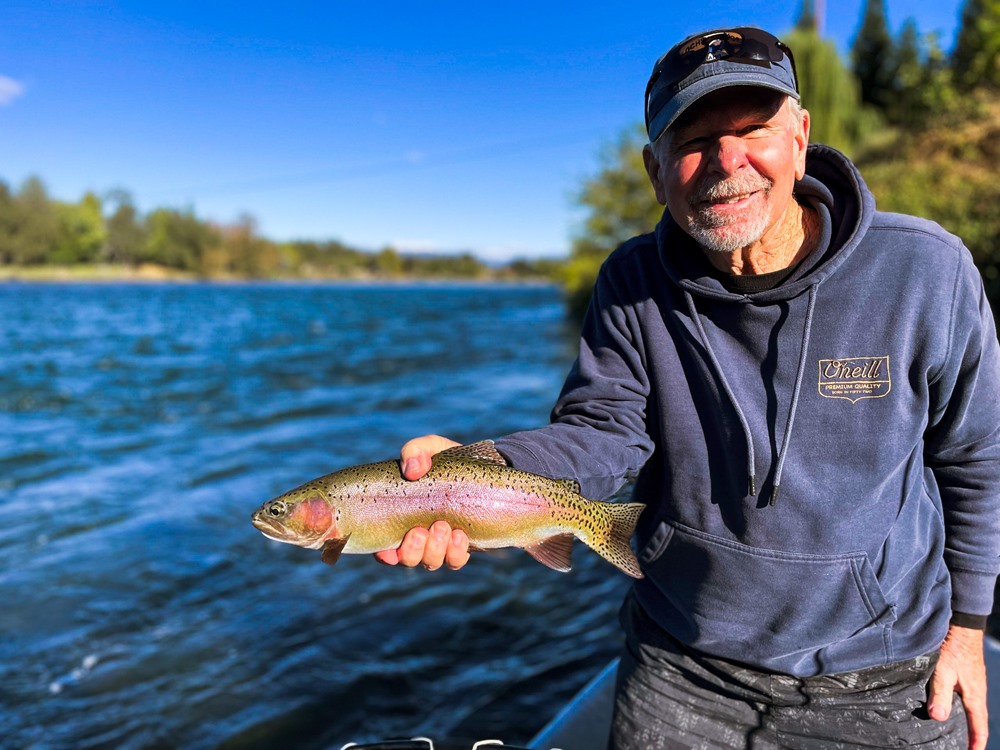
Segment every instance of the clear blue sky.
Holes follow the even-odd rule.
[[[471,251],[486,259],[564,255],[579,214],[572,199],[584,179],[595,171],[599,151],[640,119],[645,80],[656,57],[685,34],[719,25],[750,24],[781,32],[792,27],[799,1],[643,2],[341,2],[85,1],[5,0],[0,8],[0,179],[16,189],[30,174],[41,177],[55,198],[77,201],[86,190],[128,189],[143,212],[161,206],[193,209],[200,218],[232,223],[243,212],[256,216],[261,234],[274,239],[336,239],[356,247],[375,250],[390,243],[404,250]],[[888,18],[894,30],[912,16],[922,32],[939,31],[943,47],[952,47],[962,0],[888,0]],[[824,33],[846,51],[859,25],[862,0],[827,1]]]

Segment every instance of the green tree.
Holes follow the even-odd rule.
[[[859,82],[862,101],[884,111],[891,103],[894,90],[896,52],[888,27],[885,10],[885,0],[866,0],[862,23],[852,46],[853,70]]]
[[[965,0],[952,61],[955,84],[961,90],[966,92],[981,87],[1000,89],[1000,0]]]
[[[577,202],[585,211],[585,218],[571,245],[570,257],[563,270],[563,281],[571,314],[580,316],[587,306],[600,265],[613,249],[633,236],[651,231],[662,215],[663,207],[657,202],[643,164],[642,150],[647,141],[645,130],[639,124],[623,132],[617,141],[604,149],[599,157],[599,172],[586,181],[577,197]]]
[[[59,219],[56,206],[49,197],[44,183],[37,177],[30,177],[22,185],[12,200],[5,223],[3,245],[0,253],[11,263],[22,265],[42,264],[50,259],[59,241]]]
[[[232,273],[249,278],[260,278],[276,275],[280,269],[277,247],[272,243],[258,235],[256,218],[248,214],[242,214],[234,225],[222,227],[216,231],[220,242],[206,247],[203,259],[203,272],[210,276]]]
[[[917,131],[955,111],[958,100],[952,82],[952,75],[946,56],[941,49],[936,34],[921,37],[914,19],[908,19],[902,27],[896,48],[895,78],[893,84],[893,95],[884,113],[890,123],[906,130]]]
[[[180,211],[172,209],[161,208],[154,211],[148,216],[149,238],[144,259],[169,267],[198,273],[202,272],[202,263],[208,249],[219,242],[218,232],[214,228],[199,220],[190,209]]]
[[[984,112],[975,116],[947,119],[917,133],[901,132],[896,141],[882,149],[868,153],[858,160],[858,164],[881,209],[912,214],[933,219],[961,238],[969,248],[982,274],[995,311],[1000,313],[1000,183],[995,176],[995,165],[1000,157],[1000,143],[995,135],[1000,129],[1000,97],[995,96],[984,105]]]
[[[129,193],[123,190],[115,190],[110,192],[106,198],[106,202],[115,203],[115,209],[106,217],[105,224],[107,237],[102,258],[107,262],[136,265],[143,259],[148,239],[148,228],[137,210]]]
[[[878,126],[879,116],[871,109],[862,105],[858,83],[844,64],[833,43],[820,38],[815,29],[801,24],[783,37],[794,53],[802,103],[810,113],[810,142],[829,145],[851,154]]]
[[[78,204],[63,203],[55,205],[58,219],[58,233],[57,242],[49,258],[49,262],[66,265],[95,262],[99,257],[106,240],[106,233],[100,200],[93,192],[87,192]]]
[[[0,264],[7,265],[14,263],[15,245],[15,238],[18,222],[18,208],[14,197],[8,185],[0,181]]]

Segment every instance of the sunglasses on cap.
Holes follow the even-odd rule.
[[[790,64],[796,91],[798,84],[794,59],[789,47],[768,32],[753,27],[741,27],[736,29],[714,31],[686,40],[665,54],[656,64],[646,87],[645,101],[646,124],[648,129],[652,116],[660,110],[665,103],[677,93],[679,85],[700,66],[719,61],[769,68],[787,57]],[[657,93],[650,99],[655,88]]]

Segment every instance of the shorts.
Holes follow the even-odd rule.
[[[927,685],[937,661],[936,653],[897,663],[852,672],[805,678],[763,672],[728,660],[706,657],[686,647],[654,624],[630,594],[621,612],[627,637],[617,678],[615,708],[609,750],[697,750],[745,748],[755,750],[830,750],[842,748],[885,748],[917,746],[929,750],[966,750],[968,746],[967,721],[960,697],[956,693],[949,721],[937,722],[926,713]]]

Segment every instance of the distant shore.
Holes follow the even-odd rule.
[[[55,283],[95,283],[110,282],[159,283],[247,283],[260,282],[286,283],[423,283],[466,284],[554,285],[552,281],[547,279],[515,278],[503,275],[466,277],[460,276],[385,276],[364,273],[347,276],[321,275],[266,277],[252,278],[233,275],[198,275],[156,264],[143,264],[136,266],[113,264],[80,264],[76,265],[48,265],[28,266],[0,265],[0,282]]]

